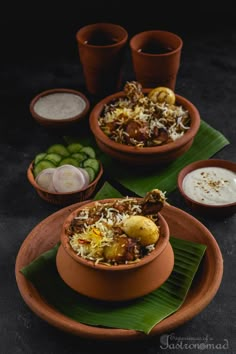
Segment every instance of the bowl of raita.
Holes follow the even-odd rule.
[[[231,215],[236,212],[236,163],[234,162],[220,159],[210,159],[208,160],[202,160],[194,162],[188,165],[181,170],[178,176],[178,187],[181,194],[184,198],[190,208],[200,214],[205,214],[217,217]]]

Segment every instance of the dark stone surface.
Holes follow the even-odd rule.
[[[81,7],[79,12],[70,11],[70,21],[63,14],[63,8],[50,20],[50,12],[44,11],[45,18],[33,17],[44,12],[37,3],[37,12],[32,8],[31,17],[17,17],[17,5],[11,17],[1,12],[0,31],[1,35],[0,96],[1,117],[0,138],[1,151],[0,158],[1,167],[0,202],[0,253],[1,284],[0,307],[0,354],[49,354],[110,352],[139,353],[155,354],[160,353],[197,353],[202,351],[194,349],[194,344],[201,342],[208,338],[207,343],[213,345],[207,353],[236,353],[235,329],[236,317],[235,295],[236,291],[234,269],[236,268],[235,245],[236,215],[220,220],[215,220],[195,215],[212,233],[220,246],[224,260],[224,273],[221,286],[211,303],[197,317],[171,332],[177,337],[193,347],[185,350],[171,349],[161,350],[159,337],[140,343],[110,343],[106,341],[99,343],[73,336],[60,331],[38,318],[26,305],[20,295],[16,284],[14,270],[16,256],[23,241],[30,231],[43,219],[60,208],[48,204],[38,197],[26,179],[26,169],[36,154],[55,142],[61,141],[62,135],[74,134],[75,130],[67,129],[60,131],[47,129],[38,125],[32,118],[29,112],[29,103],[33,96],[40,91],[56,87],[66,87],[80,90],[86,93],[75,40],[76,29],[89,22],[100,21],[113,21],[124,25],[131,34],[151,28],[171,30],[182,36],[184,43],[180,68],[176,88],[178,94],[185,96],[197,106],[203,119],[224,134],[231,143],[213,157],[236,161],[236,99],[236,29],[233,23],[233,13],[226,3],[219,5],[215,4],[213,9],[202,1],[191,16],[195,5],[188,6],[186,16],[173,5],[171,12],[168,6],[162,11],[151,10],[155,3],[149,3],[149,7],[128,12],[120,3],[109,3],[110,8],[105,8],[106,1],[100,1],[98,5],[90,3]],[[174,205],[192,214],[177,190],[169,195],[169,201]],[[130,57],[130,53],[127,47],[123,81],[134,79]],[[218,349],[213,347],[228,342],[228,349]],[[96,98],[90,97],[92,105],[96,102]],[[171,343],[177,344],[176,338]],[[69,10],[64,7],[66,15]]]

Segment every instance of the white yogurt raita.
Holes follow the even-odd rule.
[[[208,167],[200,168],[190,172],[184,177],[182,185],[184,191],[187,196],[196,201],[204,204],[217,205],[223,205],[236,202],[236,173],[224,168],[211,166],[213,167]]]
[[[62,93],[54,93],[43,96],[35,103],[34,107],[34,111],[39,115],[45,118],[50,119],[66,119],[71,118],[81,113],[85,108],[86,104],[83,98],[78,95],[70,93],[66,93],[60,92]]]

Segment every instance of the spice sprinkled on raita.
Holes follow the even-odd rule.
[[[211,166],[211,167],[200,168],[190,172],[185,177],[183,181],[183,189],[186,194],[192,199],[196,201],[204,204],[217,205],[222,205],[236,202],[236,173],[233,172],[224,168]]]

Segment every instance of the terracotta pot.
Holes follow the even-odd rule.
[[[80,60],[82,65],[87,88],[90,93],[99,96],[109,94],[119,90],[121,83],[121,75],[124,56],[125,45],[126,45],[128,38],[128,33],[124,28],[118,25],[110,23],[97,23],[95,24],[91,24],[83,27],[77,32],[76,37],[78,45]]]
[[[176,80],[180,64],[181,52],[183,44],[182,40],[180,37],[173,33],[166,31],[152,30],[154,31],[147,31],[139,33],[132,37],[130,41],[130,45],[135,76],[137,81],[141,83],[144,88],[151,88],[161,86],[168,87],[173,90],[175,89]]]
[[[101,300],[112,301],[121,301],[133,299],[144,295],[154,290],[163,284],[167,279],[171,273],[174,265],[174,256],[172,248],[169,242],[169,230],[168,225],[163,216],[159,213],[160,236],[154,250],[149,254],[136,263],[107,266],[102,264],[96,264],[77,255],[70,245],[68,236],[66,230],[75,216],[81,208],[78,208],[67,217],[63,225],[61,235],[61,245],[58,251],[56,261],[58,272],[67,285],[76,291],[89,297]],[[95,202],[90,202],[85,207],[90,207],[94,206]],[[115,199],[104,199],[102,203],[113,201]]]
[[[124,164],[136,166],[146,166],[151,167],[159,165],[165,165],[171,162],[189,150],[200,127],[200,115],[198,109],[190,101],[183,97],[176,94],[176,103],[183,106],[184,108],[188,110],[191,118],[191,122],[190,129],[180,138],[167,144],[159,146],[139,148],[135,146],[131,146],[115,142],[115,141],[111,139],[103,132],[98,123],[98,119],[102,112],[106,104],[109,105],[114,100],[125,97],[125,93],[122,91],[105,98],[98,102],[90,113],[89,122],[91,130],[100,149],[105,153],[118,160]],[[144,93],[148,93],[151,89],[143,89]]]

